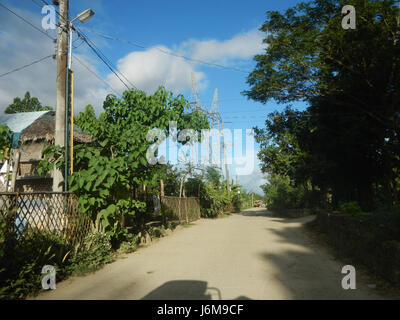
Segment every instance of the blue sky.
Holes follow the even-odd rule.
[[[223,65],[245,71],[251,71],[255,65],[253,58],[254,54],[262,53],[265,46],[261,42],[265,35],[258,31],[265,19],[265,11],[270,10],[283,10],[295,5],[298,1],[285,0],[279,1],[249,1],[243,2],[219,0],[209,1],[141,1],[70,0],[70,15],[73,16],[89,7],[95,11],[95,16],[85,25],[77,24],[115,66],[138,88],[150,93],[159,85],[164,85],[169,89],[190,99],[190,72],[195,72],[198,83],[199,98],[205,107],[210,107],[215,87],[219,92],[219,109],[226,128],[245,129],[263,125],[267,113],[285,107],[271,102],[266,105],[248,100],[240,93],[247,88],[245,73],[190,62],[186,60],[162,53],[159,49],[184,55],[195,59]],[[54,44],[45,36],[0,8],[0,74],[54,52]],[[13,97],[22,95],[28,90],[46,104],[55,106],[55,62],[50,59],[34,66],[0,79],[0,112],[11,102]],[[74,59],[73,64],[76,80],[76,107],[79,112],[88,103],[94,104],[96,110],[101,111],[101,104],[106,94],[113,91]],[[74,38],[74,53],[89,69],[107,82],[116,91],[121,92],[124,88],[122,84],[92,52],[78,39]],[[42,16],[40,5],[44,4],[41,0],[7,1],[0,1],[40,28]],[[259,171],[252,176],[242,176],[238,179],[250,190],[259,192],[262,176]],[[133,42],[149,48],[145,49],[122,42],[106,39],[97,35],[92,31]],[[55,31],[48,31],[49,35],[56,36]]]

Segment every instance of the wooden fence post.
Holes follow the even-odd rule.
[[[11,192],[15,192],[16,179],[18,171],[20,158],[21,154],[21,153],[19,150],[14,152],[15,160],[13,163],[12,181],[11,184]]]
[[[164,183],[163,179],[160,179],[160,189],[161,197],[164,197]]]
[[[160,211],[162,222],[165,226],[167,222],[167,221],[165,213],[163,209],[163,202],[165,194],[164,193],[164,183],[163,179],[160,179]]]

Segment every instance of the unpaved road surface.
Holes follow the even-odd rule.
[[[166,237],[154,242],[138,251],[127,255],[93,274],[82,277],[75,277],[57,284],[57,289],[43,293],[35,299],[384,299],[376,290],[368,287],[368,282],[357,275],[357,290],[344,290],[341,286],[343,265],[352,263],[336,261],[324,247],[315,243],[304,231],[303,224],[314,218],[308,217],[297,219],[286,219],[273,217],[262,208],[255,208],[244,212],[215,220],[201,220],[188,227],[181,227]]]

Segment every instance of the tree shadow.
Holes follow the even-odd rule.
[[[270,217],[273,218],[269,221],[282,223],[286,224],[295,223],[307,223],[315,219],[317,217],[314,215],[310,215],[302,217],[295,218],[281,217],[272,214]]]
[[[287,290],[291,299],[298,300],[353,300],[376,299],[384,299],[381,292],[368,288],[365,275],[360,276],[357,269],[357,289],[353,290],[346,290],[342,288],[342,280],[345,275],[341,273],[343,265],[356,265],[353,261],[349,260],[345,261],[336,260],[326,249],[315,243],[305,234],[302,223],[300,226],[277,228],[267,228],[268,232],[273,233],[279,240],[280,245],[260,254],[265,260],[267,264],[272,264],[276,272],[275,277]]]

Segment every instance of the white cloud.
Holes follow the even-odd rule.
[[[175,93],[181,93],[191,88],[191,71],[195,72],[198,88],[200,90],[206,87],[208,82],[204,73],[195,70],[201,65],[199,63],[164,53],[169,52],[173,53],[170,49],[164,46],[156,46],[143,51],[135,51],[130,53],[118,61],[118,70],[133,84],[138,88],[152,94],[161,84]],[[228,40],[223,41],[211,40],[204,41],[190,40],[177,46],[176,54],[187,57],[191,59],[209,62],[221,62],[228,63],[231,61],[246,60],[263,51],[263,34],[257,30],[252,30],[248,32],[239,34]],[[113,87],[123,90],[124,86],[118,78],[114,75],[110,74],[107,79]]]
[[[209,81],[205,73],[201,71],[200,64],[160,52],[171,50],[165,46],[151,47],[144,51],[133,51],[121,58],[116,64],[119,70],[139,89],[152,93],[161,85],[176,93],[182,93],[191,88],[191,73],[195,72],[199,91],[207,87]],[[46,56],[55,53],[56,45],[47,37],[4,10],[0,10],[0,74]],[[56,61],[50,58],[37,64],[22,70],[0,78],[0,113],[12,102],[14,97],[22,97],[28,91],[45,105],[55,106]],[[201,41],[193,39],[176,45],[174,49],[176,53],[195,59],[205,60],[211,62],[223,61],[227,63],[237,63],[245,60],[262,51],[262,34],[256,30],[251,31],[237,35],[230,39],[222,41],[214,40]],[[110,84],[111,88],[104,84],[91,73],[93,72],[101,77],[97,67],[102,63],[86,51],[82,51],[78,56],[92,72],[89,71],[74,59],[72,68],[75,73],[75,112],[82,111],[87,104],[92,104],[99,112],[102,108],[102,103],[108,92],[113,94],[113,88],[120,94],[126,87],[111,73],[103,78]],[[30,21],[37,27],[41,29],[41,18],[40,11],[34,12],[12,8],[16,12]],[[56,30],[50,30],[49,35],[56,38]]]
[[[0,74],[4,73],[27,64],[44,57],[55,53],[56,44],[50,39],[11,14],[4,10],[0,10]],[[55,60],[50,58],[29,67],[0,78],[0,113],[3,113],[5,108],[11,103],[15,97],[23,97],[26,91],[29,91],[32,96],[38,97],[42,104],[52,106],[55,110],[56,76],[56,71],[57,65]],[[106,90],[105,86],[89,72],[86,68],[82,67],[79,63],[75,62],[72,67],[75,72],[75,112],[82,111],[87,104],[93,104],[96,109],[100,108],[108,90]],[[39,28],[41,28],[41,20],[40,11],[36,14],[23,10],[11,8]],[[92,70],[96,72],[95,61],[85,56],[78,56]],[[56,32],[51,30],[47,33],[52,37],[56,36]]]
[[[181,93],[190,88],[191,80],[191,71],[195,72],[196,79],[199,84],[199,89],[205,85],[205,75],[201,72],[196,72],[193,65],[184,60],[161,52],[158,48],[165,51],[171,51],[162,45],[157,47],[153,47],[145,51],[135,51],[130,53],[118,61],[118,70],[134,85],[138,88],[148,93],[153,93],[160,85],[165,86],[167,90],[170,90],[176,93]],[[121,90],[125,88],[123,84],[114,74],[110,74],[107,78],[111,86]],[[124,78],[121,79],[125,82]]]
[[[261,52],[265,46],[262,42],[264,35],[256,29],[254,29],[247,32],[239,34],[230,39],[224,41],[210,40],[206,41],[190,40],[182,45],[182,50],[186,51],[190,54],[191,58],[211,62],[218,62],[239,59],[249,59]]]

